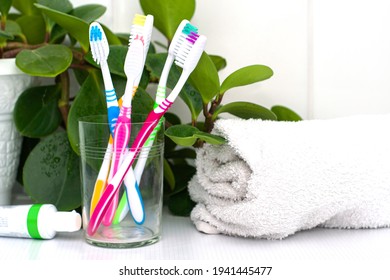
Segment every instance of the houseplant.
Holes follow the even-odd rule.
[[[23,14],[30,14],[41,18],[44,31],[43,41],[14,44],[9,43],[5,50],[16,56],[16,63],[21,70],[32,75],[52,77],[52,83],[45,86],[30,88],[23,93],[17,102],[14,117],[19,130],[26,139],[40,139],[38,144],[29,152],[26,161],[22,161],[23,171],[23,182],[26,192],[36,201],[54,203],[60,209],[73,209],[80,205],[80,180],[78,170],[78,142],[77,119],[82,116],[106,113],[101,76],[98,67],[94,63],[89,52],[88,31],[89,23],[99,18],[106,9],[99,5],[90,5],[73,8],[70,2],[41,0],[15,1],[11,3]],[[223,96],[229,89],[254,83],[270,78],[273,73],[269,67],[262,65],[251,65],[240,69],[231,74],[221,83],[217,72],[226,65],[226,60],[220,56],[204,53],[198,65],[180,95],[191,113],[191,124],[182,124],[177,116],[171,113],[166,115],[167,122],[165,153],[165,185],[167,202],[174,214],[185,215],[193,207],[186,191],[186,184],[195,170],[190,161],[196,156],[192,146],[200,146],[205,142],[216,144],[224,143],[224,139],[211,134],[214,121],[223,113],[229,113],[243,118],[284,119],[300,119],[295,113],[285,107],[277,106],[270,110],[259,105],[247,102],[235,102],[223,104]],[[155,27],[167,38],[167,44],[157,43],[167,48],[177,26],[184,18],[191,19],[195,11],[195,0],[140,0],[144,14],[152,14],[155,18]],[[133,106],[135,113],[146,113],[152,109],[154,94],[148,85],[157,84],[167,53],[157,53],[152,43],[147,58],[139,89],[134,97]],[[116,91],[119,96],[123,95],[126,79],[123,70],[123,62],[126,54],[128,34],[115,34],[104,26],[110,45],[109,67],[113,78]],[[180,73],[178,68],[172,67],[167,86],[173,88]],[[73,73],[80,87],[74,95],[70,93],[69,73]],[[16,23],[23,22],[20,17],[15,15]]]

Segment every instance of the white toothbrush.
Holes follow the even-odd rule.
[[[135,223],[138,224],[142,224],[145,219],[145,215],[144,206],[139,186],[140,177],[135,174],[132,168],[124,180],[124,184],[126,187],[126,192],[122,196],[117,208],[113,221],[114,224],[121,222],[130,209],[131,214]],[[132,26],[129,41],[130,47],[136,40],[142,40],[144,47],[144,51],[143,66],[145,62],[151,39],[153,27],[154,17],[151,15],[144,16],[140,15],[135,15]],[[136,86],[140,83],[141,74],[134,82]]]
[[[131,127],[131,107],[132,99],[135,94],[139,84],[144,66],[146,53],[149,46],[151,34],[151,29],[153,26],[153,16],[144,16],[136,14],[134,18],[129,40],[129,46],[124,65],[124,70],[127,77],[127,81],[124,95],[122,97],[122,103],[114,134],[114,153],[112,171],[113,176],[119,167],[125,154],[130,137]],[[144,219],[144,209],[142,199],[134,175],[132,169],[125,182],[127,196],[133,196],[126,201],[133,202],[130,206],[135,223],[143,223]],[[116,195],[103,221],[103,225],[110,225],[114,218],[118,205],[119,196]],[[132,183],[127,183],[127,180],[131,180]],[[145,41],[147,44],[147,49],[145,46]]]

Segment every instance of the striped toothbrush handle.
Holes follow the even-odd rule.
[[[126,152],[126,149],[130,138],[131,128],[131,121],[130,117],[131,113],[131,108],[126,106],[123,103],[120,110],[120,114],[117,121],[114,132],[114,138],[113,149],[114,153],[112,157],[112,174],[115,175],[121,163]],[[109,208],[103,220],[103,224],[107,226],[111,224],[115,214],[118,205],[119,199],[118,193],[117,195],[115,195]]]

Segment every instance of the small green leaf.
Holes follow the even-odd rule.
[[[30,154],[24,166],[23,173],[23,183],[26,191],[36,203],[50,204],[54,204],[59,210],[64,211],[71,210],[79,207],[81,203],[81,189],[79,165],[79,158],[72,150],[69,144],[66,132],[59,132],[49,136],[41,141],[33,150]]]
[[[195,133],[200,132],[197,128],[189,125],[175,125],[170,127],[165,131],[165,135],[167,136],[173,141],[177,144],[183,146],[191,146],[195,143],[197,139],[198,138],[194,136]]]
[[[16,21],[8,20],[7,19],[6,25],[5,32],[12,35],[13,36],[23,36],[23,34],[21,28],[17,22]]]
[[[63,45],[49,45],[33,50],[24,50],[17,55],[16,60],[16,65],[24,72],[30,75],[35,76],[50,77],[54,77],[63,72],[69,67],[72,61],[73,56],[71,50],[67,46]]]
[[[177,28],[183,19],[191,19],[195,11],[195,0],[141,0],[140,3],[144,14],[150,14],[154,16],[154,25],[161,33],[165,35],[168,40],[172,40],[172,39]]]
[[[14,39],[14,36],[11,34],[7,32],[0,30],[0,38],[4,38],[5,39],[10,40]]]
[[[69,32],[69,34],[79,42],[81,47],[86,54],[89,48],[89,24],[85,21],[74,16],[54,10],[39,4],[35,4],[36,7],[40,9],[43,13],[56,23],[62,27]]]
[[[164,169],[163,167],[164,173],[164,178],[168,184],[171,190],[173,191],[175,187],[175,178],[172,170],[167,160],[165,158],[164,161]]]
[[[215,120],[219,114],[224,113],[229,113],[243,119],[251,119],[249,118],[268,120],[276,120],[277,118],[273,112],[266,108],[256,104],[248,102],[234,102],[227,104],[220,107],[215,111],[213,115],[213,119]]]
[[[250,65],[252,66],[247,66],[237,70],[228,76],[223,82],[220,90],[222,95],[228,90],[235,87],[243,86],[262,81],[267,79],[271,77],[273,73],[272,69],[267,66],[261,65]]]
[[[58,127],[61,121],[61,114],[58,108],[58,102],[60,95],[60,87],[56,84],[51,86],[42,86],[29,88],[22,93],[15,104],[14,117],[15,124],[19,132],[24,136],[32,138],[40,138],[48,135],[54,132]]]
[[[190,146],[194,145],[197,140],[200,139],[211,144],[222,144],[227,143],[225,139],[219,136],[204,132],[200,131],[198,128],[188,125],[175,125],[170,127],[165,131],[165,135],[177,144],[183,146]]]
[[[218,72],[213,62],[209,56],[204,52],[203,53],[196,67],[190,76],[189,80],[194,88],[198,90],[201,95],[203,103],[208,104],[220,91],[220,83],[219,79]]]
[[[24,15],[15,20],[19,25],[29,44],[39,44],[43,42],[44,42],[45,36],[45,22],[42,16],[43,15],[38,14],[36,15]]]
[[[12,0],[1,0],[0,3],[0,14],[6,18],[7,17],[12,4]]]
[[[277,120],[280,121],[301,121],[302,119],[299,115],[290,109],[286,107],[282,106],[273,106],[271,109],[272,112],[277,116]]]
[[[215,145],[218,145],[225,144],[227,140],[220,136],[211,134],[209,133],[200,131],[194,134],[194,137],[196,137],[208,143]]]
[[[216,55],[209,55],[209,56],[213,62],[218,72],[219,71],[223,69],[227,66],[227,62],[226,59],[220,56]]]
[[[70,15],[72,15],[85,21],[90,24],[92,22],[96,20],[102,16],[106,11],[106,7],[101,5],[95,4],[88,4],[86,5],[79,6],[75,8],[74,8]]]

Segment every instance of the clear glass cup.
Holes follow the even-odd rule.
[[[144,207],[145,218],[143,223],[135,222],[130,210],[127,214],[119,223],[117,219],[109,224],[104,225],[102,222],[95,234],[91,236],[87,234],[87,229],[93,210],[92,201],[96,202],[97,185],[98,175],[104,159],[110,160],[115,154],[112,152],[106,152],[110,137],[109,128],[107,121],[107,116],[90,116],[79,119],[79,131],[80,141],[79,145],[81,156],[82,200],[83,225],[86,241],[91,244],[102,247],[117,248],[133,248],[155,243],[160,240],[161,228],[162,205],[163,191],[163,161],[164,139],[164,129],[163,120],[159,123],[160,128],[156,134],[155,139],[149,147],[143,147],[138,154],[133,165],[133,170],[136,169],[137,164],[144,160],[144,167],[141,178],[138,184]],[[132,115],[131,136],[128,147],[131,147],[131,145],[142,126],[146,116],[142,115]],[[123,182],[118,193],[120,201],[125,194],[125,186]]]

